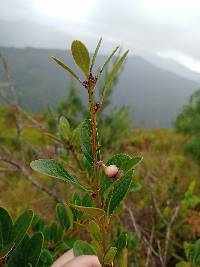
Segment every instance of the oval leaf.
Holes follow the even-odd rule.
[[[111,215],[116,209],[124,198],[127,193],[129,190],[132,180],[133,171],[132,170],[128,171],[125,176],[117,180],[109,187],[107,192],[106,193],[105,203],[104,208],[108,215]]]
[[[32,161],[30,165],[32,169],[42,174],[50,176],[55,178],[60,179],[81,189],[85,191],[87,191],[87,189],[82,186],[77,179],[77,178],[67,172],[64,168],[62,164],[61,165],[58,161],[51,159],[40,159],[38,160]]]
[[[75,62],[81,70],[82,70],[86,77],[88,77],[89,73],[90,65],[90,58],[89,53],[86,47],[83,43],[78,40],[76,40],[72,42],[71,49],[72,55]]]

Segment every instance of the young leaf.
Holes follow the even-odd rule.
[[[11,237],[12,229],[13,225],[12,220],[9,214],[4,208],[0,208],[0,250],[2,247],[3,249],[5,245],[8,245],[11,241]]]
[[[110,248],[106,254],[103,261],[105,265],[111,265],[114,260],[115,256],[117,252],[117,248],[115,247],[110,247]]]
[[[59,131],[61,138],[65,141],[69,140],[70,139],[72,134],[68,120],[63,116],[62,115],[59,121]]]
[[[89,53],[86,47],[83,43],[78,40],[76,40],[72,42],[71,49],[72,55],[75,62],[81,70],[82,70],[86,77],[90,76],[89,75],[90,62],[90,58]]]
[[[119,48],[119,46],[117,46],[110,55],[105,62],[102,67],[100,71],[100,75],[113,57],[116,52]]]
[[[90,69],[90,72],[92,72],[93,67],[98,53],[102,40],[102,38],[100,38],[100,39],[95,50],[94,54],[92,58]]]
[[[34,215],[32,210],[27,210],[17,219],[13,226],[12,233],[12,238],[15,243],[15,247],[17,247],[20,243],[24,237],[30,226]]]
[[[112,70],[108,76],[102,91],[102,96],[100,102],[102,106],[102,104],[106,95],[107,91],[109,88],[112,82],[120,68],[124,62],[129,51],[127,50],[122,56],[115,64]]]
[[[68,204],[72,207],[76,209],[81,212],[83,212],[90,216],[91,217],[95,218],[93,219],[98,219],[102,218],[105,214],[105,211],[103,209],[91,207],[85,207],[72,204]]]
[[[96,253],[93,247],[86,242],[81,240],[77,240],[77,242],[76,240],[73,246],[73,250],[75,257],[81,256],[84,255],[96,255]]]
[[[117,180],[108,188],[108,192],[106,192],[105,203],[104,208],[108,215],[110,216],[115,210],[119,205],[124,198],[128,191],[131,184],[133,172],[134,171],[130,170],[121,178]]]
[[[73,225],[73,214],[70,208],[67,206],[60,203],[61,204],[57,204],[56,208],[57,216],[62,227],[66,229],[70,229]]]
[[[82,123],[80,133],[80,138],[81,148],[83,153],[90,164],[91,165],[93,164],[92,149],[90,134],[91,132],[91,127],[89,119],[87,119]]]
[[[52,56],[52,59],[59,65],[67,71],[77,80],[82,84],[82,82],[77,75],[78,74],[75,74],[73,70],[70,68],[64,63],[59,59],[55,57]]]
[[[38,160],[32,161],[30,165],[32,169],[42,174],[59,179],[60,179],[85,191],[87,191],[87,189],[82,186],[79,182],[76,177],[68,173],[64,168],[58,161],[50,159],[40,159]]]

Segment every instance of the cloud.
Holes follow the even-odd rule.
[[[60,0],[57,2],[54,0],[0,0],[1,5],[0,12],[0,17],[3,19],[14,20],[25,19],[53,25],[63,31],[70,33],[72,32],[77,34],[77,37],[85,35],[89,38],[97,38],[97,36],[103,36],[107,41],[107,43],[114,42],[118,42],[125,46],[129,46],[135,52],[140,54],[146,51],[163,54],[167,51],[177,51],[177,53],[184,55],[195,60],[200,60],[200,36],[199,34],[200,20],[199,12],[200,8],[200,1],[194,0],[170,0],[166,1],[156,0],[94,0],[89,13],[84,17],[80,15],[83,8],[78,5],[79,0]],[[44,3],[44,7],[48,5],[48,1],[55,1],[62,11],[59,18],[59,8],[55,10],[57,13],[57,19],[48,15],[34,7],[36,3]],[[66,7],[71,5],[75,2],[79,11],[75,20],[70,19],[69,13],[71,9]],[[188,65],[188,60],[181,58]],[[66,11],[66,20],[65,17],[65,9]],[[71,13],[71,18],[74,16]]]

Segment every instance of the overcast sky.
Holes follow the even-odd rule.
[[[7,20],[27,20],[55,27],[61,31],[72,34],[78,38],[84,37],[84,39],[90,38],[95,40],[101,35],[107,42],[123,44],[124,47],[130,48],[137,53],[148,52],[152,52],[163,57],[174,59],[192,69],[200,72],[200,0],[0,0],[0,19]]]

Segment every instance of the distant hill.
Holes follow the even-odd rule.
[[[177,113],[193,92],[199,88],[199,84],[196,82],[155,66],[142,58],[137,56],[129,56],[113,96],[113,105],[119,106],[126,105],[130,106],[130,111],[137,125],[147,127],[170,127],[175,119]],[[6,58],[9,64],[14,82],[20,96],[21,104],[28,110],[36,111],[43,110],[47,104],[53,105],[66,95],[67,89],[67,84],[69,81],[69,75],[67,74],[54,64],[50,58],[51,55],[55,55],[61,58],[72,67],[72,59],[69,51],[65,51],[53,49],[41,49],[29,48],[21,49],[0,47],[0,51]],[[85,100],[85,91],[81,87],[80,92]],[[97,58],[100,64],[104,59],[104,55]],[[2,69],[0,69],[0,80],[3,79]]]

